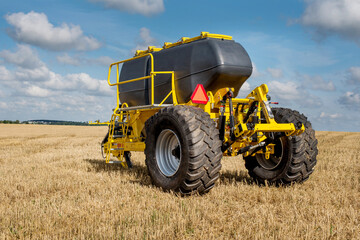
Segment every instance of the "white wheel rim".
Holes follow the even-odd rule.
[[[180,165],[181,155],[181,145],[179,140],[176,134],[172,130],[168,129],[163,129],[159,135],[156,142],[156,149],[155,151],[157,164],[160,170],[165,176],[170,177],[174,175],[178,170]]]

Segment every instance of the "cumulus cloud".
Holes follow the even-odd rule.
[[[273,78],[279,78],[283,77],[283,73],[281,69],[271,68],[267,68],[267,70]]]
[[[62,94],[66,92],[81,93],[90,96],[114,96],[114,90],[108,85],[107,80],[96,79],[85,73],[79,73],[64,75],[59,74],[52,71],[45,65],[40,67],[32,69],[23,68],[19,66],[12,71],[9,71],[5,66],[0,66],[0,80],[1,84],[10,88],[15,92],[15,95],[20,95],[25,94],[26,96],[37,97],[47,97],[54,94]]]
[[[347,83],[348,82],[350,84],[360,84],[360,67],[352,67],[349,70],[349,74]]]
[[[6,96],[4,92],[0,89],[0,98],[2,98]]]
[[[25,89],[26,96],[27,95],[33,97],[48,97],[50,95],[50,91],[46,89],[42,88],[38,86],[29,86],[29,87]]]
[[[107,56],[101,56],[97,58],[87,58],[79,56],[70,56],[66,53],[57,57],[57,61],[62,64],[77,66],[84,65],[84,64],[93,65],[109,66],[112,63],[116,61],[112,58]]]
[[[315,38],[320,39],[324,38],[330,35],[337,35],[343,38],[351,40],[360,45],[360,0],[305,0],[306,8],[304,13],[298,21],[305,26],[313,30]]]
[[[106,96],[114,95],[113,89],[111,89],[106,80],[102,80],[96,79],[85,73],[69,74],[64,76],[52,71],[39,59],[36,51],[25,45],[18,45],[18,48],[14,53],[7,50],[0,52],[0,56],[4,58],[6,62],[11,63],[17,67],[11,71],[4,66],[0,66],[0,80],[2,84],[14,89],[21,94],[33,97],[47,97],[57,92],[66,91],[74,92],[75,91],[84,92],[89,95]],[[106,57],[101,57],[96,59],[82,59],[85,61],[92,61],[102,63],[112,60]],[[65,55],[64,59],[69,55]]]
[[[55,26],[49,22],[46,14],[32,11],[26,14],[22,12],[10,14],[5,16],[6,21],[14,28],[8,30],[9,35],[17,41],[30,44],[36,46],[46,49],[56,51],[68,50],[73,49],[81,51],[93,50],[98,48],[102,45],[95,39],[96,38],[85,36],[79,25],[68,25],[67,23],[63,23],[59,26]]]
[[[347,92],[339,98],[339,103],[346,106],[346,107],[351,108],[360,108],[360,94],[355,92],[349,91]]]
[[[242,85],[241,90],[246,91],[250,91],[250,84],[247,82],[246,82]]]
[[[20,66],[24,68],[31,69],[38,67],[45,65],[44,64],[39,58],[36,52],[35,52],[28,46],[19,44],[18,46],[17,44],[17,49],[14,53],[8,50],[4,50],[0,52],[0,57],[4,59],[5,62],[14,64],[18,66]]]
[[[58,74],[50,70],[45,66],[35,69],[27,69],[19,68],[12,73],[4,67],[0,65],[0,79],[1,83],[11,88],[15,95],[21,96],[23,95],[31,97],[39,97],[43,98],[55,95],[63,95],[67,93],[78,94],[84,94],[87,96],[115,96],[115,91],[108,85],[107,80],[104,80],[93,78],[87,73],[77,73],[65,75]]]
[[[235,97],[240,98],[244,98],[250,93],[251,87],[249,83],[247,82],[245,82],[242,86],[237,96]]]
[[[22,81],[40,81],[38,82],[49,80],[51,77],[52,72],[48,69],[48,67],[44,65],[40,67],[32,69],[19,68],[13,72],[17,80]]]
[[[157,45],[157,41],[153,36],[152,38],[151,33],[149,29],[144,27],[140,29],[139,34],[139,40],[135,48],[131,50],[133,51],[132,52],[136,53],[136,50],[144,50],[148,49],[148,46],[155,46]]]
[[[2,66],[0,66],[0,81],[9,81],[13,79],[13,75],[12,74],[6,67]]]
[[[80,76],[64,76],[57,74],[53,75],[63,81],[67,82],[76,87],[73,89],[54,89],[46,85],[45,82],[21,82],[20,87],[14,87],[20,80],[14,79],[12,84],[6,87],[6,96],[2,96],[0,91],[0,110],[7,114],[13,114],[17,115],[21,112],[21,119],[49,118],[54,119],[79,121],[99,119],[106,120],[111,116],[111,107],[117,102],[114,98],[117,92],[111,92],[111,98],[109,92],[109,87],[106,80],[99,80],[95,79],[90,81],[89,88],[91,90],[86,89],[88,82],[85,78],[92,78],[85,74],[78,74]],[[0,89],[3,90],[4,82],[0,82]],[[70,82],[73,79],[78,79],[76,84]],[[98,82],[98,88],[94,87],[96,81]]]
[[[7,109],[8,107],[7,103],[5,102],[0,102],[0,109]]]
[[[336,89],[332,81],[328,81],[324,80],[321,76],[316,76],[302,75],[300,77],[303,83],[303,87],[306,88],[315,90],[330,91],[335,91]]]
[[[58,56],[56,57],[58,62],[64,64],[68,65],[79,66],[81,64],[80,59],[73,57],[72,57],[67,54],[63,54],[65,55]]]
[[[85,59],[85,62],[89,64],[98,65],[108,66],[112,63],[116,62],[116,60],[110,57],[106,56],[101,56],[97,58],[93,58]]]
[[[98,2],[102,3],[108,8],[113,8],[121,11],[128,12],[134,14],[140,14],[145,16],[149,16],[154,15],[160,13],[164,11],[164,5],[163,0],[130,0],[132,1],[126,0],[90,0],[88,1],[94,2]]]
[[[342,114],[336,113],[333,114],[322,112],[321,111],[320,118],[331,119],[337,119],[342,117]]]
[[[111,89],[106,80],[101,80],[93,78],[86,73],[82,73],[70,74],[64,76],[57,74],[53,73],[51,78],[47,81],[42,84],[48,88],[54,90],[68,91],[84,92],[91,95],[102,96],[114,96],[114,89]]]
[[[251,77],[254,78],[258,77],[262,75],[258,70],[255,64],[255,63],[252,62],[252,66],[253,68],[252,72]]]
[[[301,106],[305,106],[310,108],[313,107],[317,107],[322,106],[323,103],[322,103],[321,99],[317,97],[310,94],[306,91],[304,89],[301,85],[295,82],[290,81],[286,82],[272,81],[268,84],[269,89],[269,93],[271,93],[271,96],[273,100],[279,99],[289,103],[289,102],[294,103]]]
[[[286,82],[272,81],[268,83],[269,87],[269,92],[276,94],[276,95],[282,99],[287,100],[294,100],[301,98],[301,94],[299,90],[299,86],[297,83],[293,82]]]

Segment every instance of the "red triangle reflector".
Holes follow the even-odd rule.
[[[191,97],[192,102],[198,104],[207,104],[207,103],[209,99],[204,88],[202,84],[198,84],[195,89]]]

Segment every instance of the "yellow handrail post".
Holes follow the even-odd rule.
[[[173,104],[176,105],[178,104],[177,100],[176,95],[175,85],[174,72],[172,72],[171,76],[172,80],[171,78],[172,82],[172,92]]]
[[[157,75],[152,72],[151,73],[151,104],[154,105],[154,77]]]
[[[117,110],[118,109],[120,104],[119,93],[119,88],[117,85],[117,103],[116,107],[114,111],[115,114]],[[117,82],[119,82],[119,64],[117,64]]]
[[[119,64],[116,64],[117,68],[117,83],[119,80]]]

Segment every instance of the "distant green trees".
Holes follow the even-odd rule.
[[[20,124],[20,121],[18,120],[14,121],[10,120],[0,120],[0,123],[7,124]]]
[[[65,121],[53,120],[32,120],[20,122],[19,120],[11,121],[13,120],[0,120],[0,124],[35,124],[54,125],[75,125],[82,126],[86,126],[90,125],[86,122]]]

